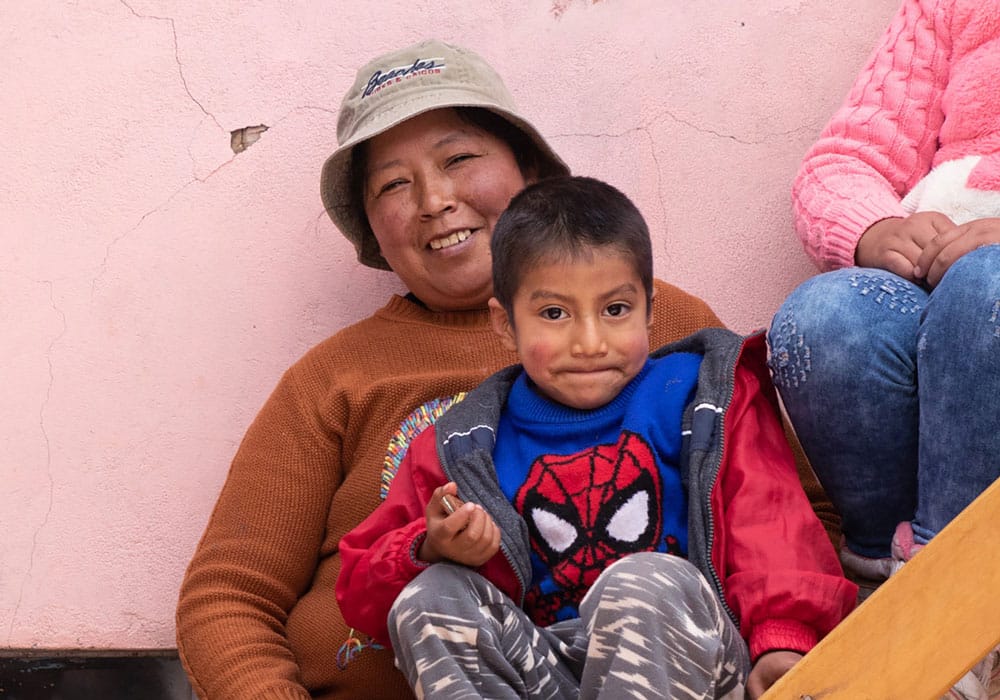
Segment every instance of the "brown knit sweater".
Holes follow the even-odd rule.
[[[234,459],[226,483],[184,579],[177,612],[178,650],[198,695],[213,700],[279,698],[410,698],[403,676],[394,669],[391,652],[364,647],[340,668],[337,655],[351,636],[335,603],[334,588],[340,565],[337,542],[380,503],[380,480],[384,463],[398,452],[400,428],[412,411],[430,401],[468,390],[496,370],[517,360],[503,349],[490,327],[487,311],[436,313],[394,296],[382,310],[317,345],[287,371],[248,431]],[[705,303],[665,283],[657,282],[651,343],[656,347],[706,326],[723,325]]]

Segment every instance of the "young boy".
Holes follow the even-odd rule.
[[[492,241],[494,293],[490,308],[495,330],[522,362],[489,378],[413,442],[381,507],[340,542],[343,567],[335,590],[346,620],[381,643],[389,643],[418,697],[582,697],[743,698],[745,687],[756,698],[852,609],[857,589],[843,578],[830,543],[801,489],[773,402],[762,335],[743,339],[719,328],[700,333],[648,355],[648,331],[653,284],[650,236],[643,218],[625,194],[591,178],[569,177],[541,181],[517,195],[496,224]]]

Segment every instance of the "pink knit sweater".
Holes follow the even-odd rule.
[[[1000,4],[994,0],[905,0],[844,102],[805,157],[792,189],[796,228],[808,254],[823,271],[853,265],[856,244],[867,228],[883,218],[906,215],[899,201],[937,164],[971,155],[982,156],[965,185],[979,190],[1000,190]]]

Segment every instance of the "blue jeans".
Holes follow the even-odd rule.
[[[885,270],[849,267],[810,278],[792,293],[777,312],[769,334],[771,371],[797,434],[823,487],[842,516],[842,526],[848,548],[866,557],[889,557],[892,534],[898,522],[911,519],[916,541],[926,543],[1000,475],[1000,244],[974,250],[956,261],[931,293]]]

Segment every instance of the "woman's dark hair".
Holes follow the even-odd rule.
[[[472,107],[456,107],[455,110],[461,120],[488,133],[504,142],[512,152],[521,173],[525,179],[542,179],[550,176],[554,173],[542,172],[545,160],[532,140],[526,133],[498,114],[484,108]]]
[[[628,197],[612,186],[594,178],[575,176],[565,176],[543,180],[528,187],[514,197],[495,225],[491,245],[494,295],[512,318],[513,299],[526,273],[541,262],[591,255],[595,249],[610,248],[631,261],[644,286],[647,303],[647,313],[651,312],[653,285],[652,248],[648,227],[638,209]]]
[[[503,141],[512,152],[522,175],[526,179],[542,179],[556,174],[552,165],[542,154],[531,138],[523,131],[503,117],[487,109],[478,107],[452,107],[462,121],[483,131]],[[360,221],[369,229],[366,233],[371,233],[364,206],[364,199],[368,159],[367,140],[353,147],[350,163],[350,200]]]

